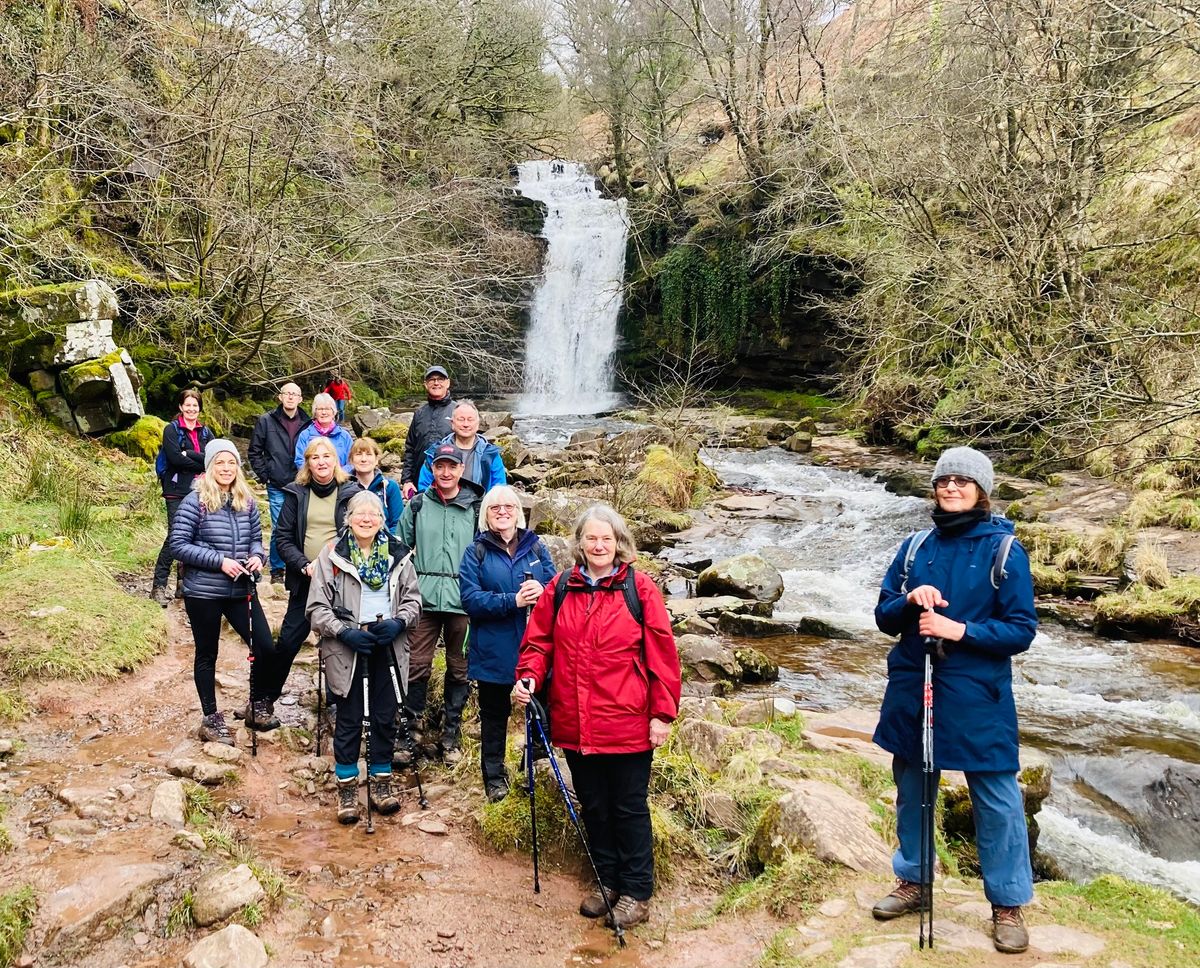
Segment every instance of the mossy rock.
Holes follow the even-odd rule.
[[[102,398],[111,392],[112,378],[110,366],[123,364],[122,352],[118,350],[101,357],[84,362],[63,370],[59,375],[59,382],[65,397],[75,404]]]
[[[751,647],[743,647],[735,650],[734,655],[742,669],[741,681],[748,683],[765,683],[778,679],[779,671],[778,665],[773,662],[760,651]]]
[[[398,440],[406,440],[411,419],[407,422],[396,420],[387,421],[368,431],[367,435],[382,445]]]
[[[162,436],[166,423],[157,416],[145,415],[128,428],[108,435],[105,439],[108,444],[133,457],[141,458],[151,463],[155,461],[162,442]]]

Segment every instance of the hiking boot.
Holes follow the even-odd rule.
[[[448,745],[444,744],[440,748],[441,756],[443,763],[448,766],[453,767],[462,761],[463,755],[461,748],[456,745]]]
[[[274,585],[284,584],[286,575],[285,569],[272,569],[270,575],[270,583]]]
[[[1022,953],[1029,947],[1028,931],[1025,924],[1021,907],[1017,906],[1008,907],[992,905],[993,939],[995,950],[1004,953]]]
[[[181,600],[184,598],[184,584],[181,577],[176,580],[174,595],[174,599]]]
[[[235,746],[234,740],[226,724],[222,713],[215,712],[203,718],[198,731],[198,736],[202,742],[215,742],[230,746]]]
[[[617,890],[605,888],[603,893],[598,885],[587,895],[583,898],[579,906],[579,913],[583,916],[589,918],[599,918],[607,915],[608,907],[605,900],[605,895],[607,895],[608,904],[615,905],[620,897]]]
[[[622,894],[613,907],[613,917],[606,917],[606,924],[610,927],[618,926],[625,928],[648,921],[650,906],[649,899],[639,900]]]
[[[368,794],[373,809],[382,815],[390,815],[396,813],[400,808],[399,800],[392,790],[392,773],[370,775],[368,779]]]
[[[896,885],[890,893],[875,904],[872,910],[872,914],[876,920],[886,921],[919,910],[922,902],[921,884],[898,878]]]
[[[485,784],[485,793],[487,798],[490,803],[494,803],[498,802],[506,797],[509,791],[509,782],[505,779],[501,778],[488,781]]]
[[[338,809],[337,818],[340,824],[347,825],[354,824],[360,819],[358,795],[358,778],[356,776],[337,780]]]
[[[165,585],[155,585],[150,592],[150,599],[164,608],[169,605],[172,599],[170,593]]]
[[[275,717],[272,702],[265,699],[259,699],[249,704],[249,708],[243,710],[245,720],[247,727],[259,731],[269,731],[279,728],[281,724],[279,719]],[[245,715],[248,711],[249,715]]]

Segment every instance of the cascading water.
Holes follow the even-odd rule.
[[[591,414],[615,407],[619,398],[613,391],[614,363],[628,226],[625,201],[604,199],[596,189],[595,180],[580,164],[555,161],[527,161],[518,166],[518,189],[522,195],[545,203],[548,211],[543,231],[547,244],[545,274],[532,302],[530,327],[527,334],[524,391],[517,407],[521,412],[547,414]]]

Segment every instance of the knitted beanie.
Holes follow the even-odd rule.
[[[942,453],[937,462],[931,480],[935,481],[939,478],[952,475],[968,477],[976,483],[984,494],[991,494],[994,482],[994,475],[992,463],[986,455],[973,448],[964,446],[949,449]]]
[[[204,455],[204,464],[206,472],[209,468],[217,455],[223,452],[227,452],[233,454],[240,464],[242,459],[236,447],[230,440],[218,438],[209,441],[205,448]]]

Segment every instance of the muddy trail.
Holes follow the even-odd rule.
[[[239,728],[237,750],[201,748],[193,738],[201,714],[192,681],[190,633],[178,601],[169,607],[170,642],[166,652],[135,673],[113,682],[47,684],[29,696],[32,715],[22,724],[0,780],[11,803],[7,822],[16,846],[0,858],[0,884],[31,884],[40,900],[35,925],[14,964],[104,967],[181,965],[199,942],[228,923],[246,924],[265,945],[271,965],[395,966],[566,966],[593,964],[650,968],[757,965],[787,931],[784,955],[819,964],[895,966],[916,957],[916,925],[875,924],[869,905],[889,884],[879,876],[847,874],[817,909],[786,920],[754,908],[713,915],[726,887],[703,859],[677,859],[670,884],[660,885],[650,922],[630,932],[628,948],[618,949],[610,932],[576,914],[577,903],[588,884],[578,867],[543,868],[541,894],[534,894],[528,855],[498,854],[481,839],[478,819],[484,800],[475,762],[464,761],[453,773],[435,765],[424,772],[430,810],[420,811],[414,789],[406,790],[398,815],[377,819],[375,836],[337,824],[329,761],[312,755],[314,651],[304,647],[277,710],[286,728],[260,736],[258,756],[251,759],[247,734]],[[950,880],[937,892],[946,917],[938,962],[1019,966],[1046,961],[1063,949],[1052,924],[1041,929],[1042,947],[1016,958],[997,955],[986,933],[986,905],[978,888]],[[267,890],[203,927],[180,920],[181,909],[200,914],[205,880],[247,862]],[[211,782],[211,819],[157,817],[159,787],[188,772]],[[218,667],[218,702],[228,716],[246,700],[245,646],[225,630]],[[284,601],[274,596],[263,602],[274,623],[282,617]],[[209,964],[251,964],[234,957]]]

